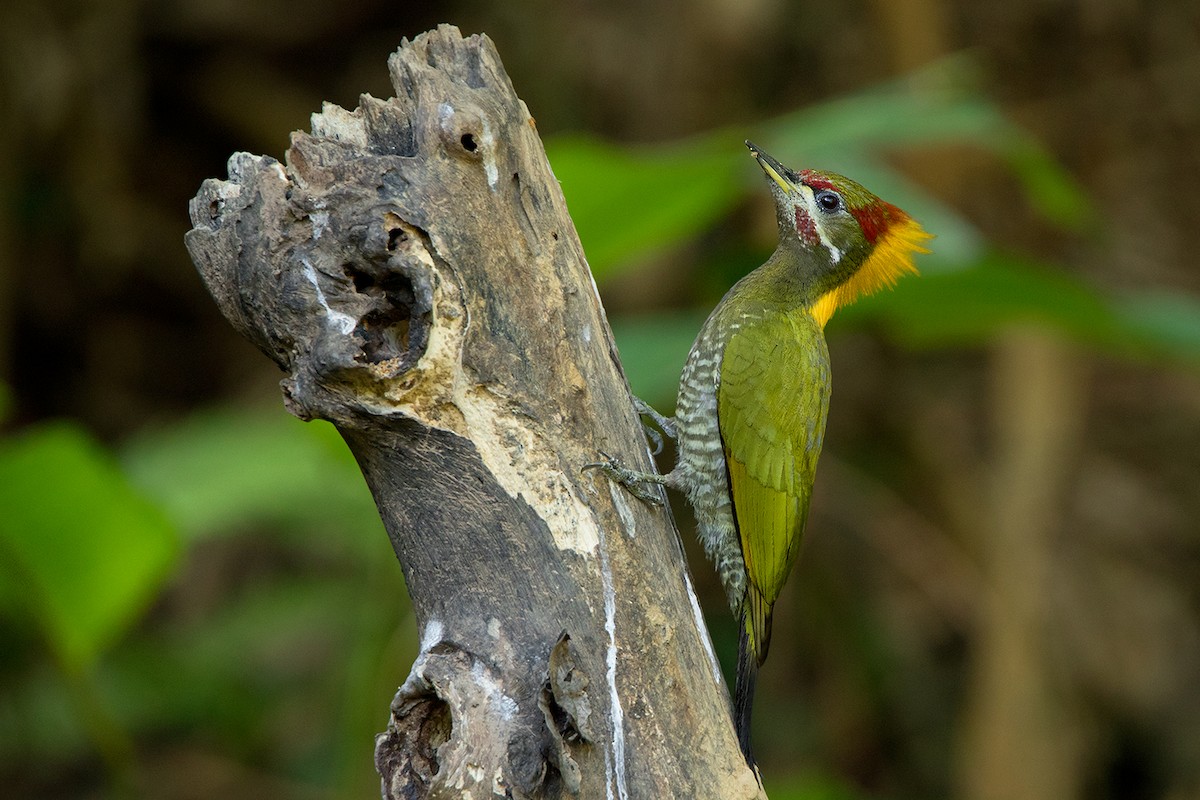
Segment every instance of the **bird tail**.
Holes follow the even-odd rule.
[[[743,603],[742,618],[739,635],[738,656],[734,704],[735,724],[740,747],[748,765],[753,767],[755,763],[751,748],[751,717],[758,669],[765,661],[770,642],[772,609],[755,587],[750,587]]]

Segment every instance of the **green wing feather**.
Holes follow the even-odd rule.
[[[724,350],[718,396],[718,418],[728,468],[732,497],[748,578],[748,593],[744,612],[751,645],[760,664],[765,658],[770,635],[770,614],[798,552],[808,512],[815,470],[823,439],[830,388],[828,355],[821,327],[803,312],[744,320]]]

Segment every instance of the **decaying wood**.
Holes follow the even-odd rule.
[[[396,98],[363,97],[353,113],[329,104],[312,119],[312,133],[294,133],[284,162],[242,153],[230,158],[228,181],[208,180],[192,203],[188,250],[226,317],[284,369],[283,392],[292,414],[333,421],[353,450],[373,493],[406,578],[421,635],[421,652],[394,700],[390,724],[375,744],[385,798],[483,797],[752,798],[762,791],[737,750],[726,694],[668,513],[633,500],[600,475],[579,470],[602,449],[643,470],[651,466],[607,325],[578,240],[527,108],[516,96],[490,40],[445,26],[403,44],[388,62]]]

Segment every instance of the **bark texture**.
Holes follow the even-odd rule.
[[[515,93],[490,40],[445,26],[403,44],[388,62],[396,98],[363,97],[353,112],[328,104],[312,118],[311,133],[294,132],[285,162],[239,152],[229,160],[229,180],[207,180],[191,205],[190,254],[225,316],[284,369],[283,394],[292,414],[333,421],[358,459],[403,568],[421,632],[421,652],[393,701],[388,729],[375,742],[384,798],[514,797],[753,798],[763,793],[738,751],[723,685],[669,514],[635,501],[600,475],[579,470],[602,449],[643,470],[651,467],[609,330],[572,223],[528,111]]]

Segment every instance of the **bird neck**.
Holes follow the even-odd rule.
[[[746,304],[788,311],[812,308],[829,289],[825,284],[829,282],[827,267],[821,260],[820,254],[811,249],[780,245],[763,265],[742,279],[737,291]]]

